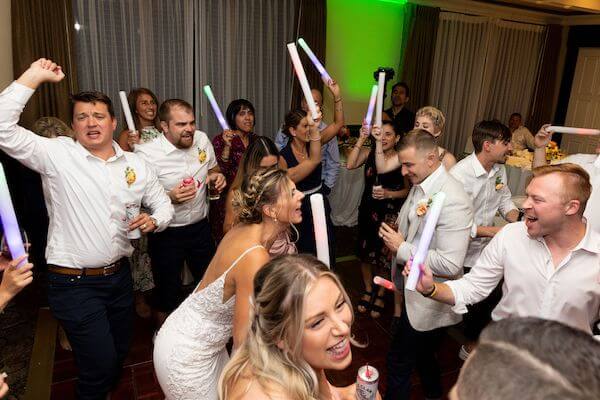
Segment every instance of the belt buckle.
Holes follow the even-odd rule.
[[[112,265],[104,266],[103,269],[103,276],[109,276],[114,274],[115,273],[114,270],[115,264],[110,264]]]

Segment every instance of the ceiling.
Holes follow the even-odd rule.
[[[587,15],[600,14],[600,0],[477,0],[478,2],[495,4],[509,6],[526,10],[541,11],[552,14],[563,16]]]

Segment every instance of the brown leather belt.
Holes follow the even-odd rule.
[[[63,275],[84,276],[108,276],[112,275],[116,273],[120,270],[123,265],[123,260],[125,259],[121,259],[107,266],[92,268],[71,268],[54,265],[48,265],[48,271],[54,273]]]

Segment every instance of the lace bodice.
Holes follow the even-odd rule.
[[[200,291],[194,291],[184,301],[167,319],[157,335],[154,354],[155,366],[159,380],[168,399],[190,399],[195,398],[212,399],[216,392],[219,375],[228,358],[225,347],[232,335],[235,295],[223,302],[224,285],[228,272],[249,252],[262,246],[257,245],[249,248],[239,256],[229,268],[218,278]],[[156,366],[159,362],[166,365]]]

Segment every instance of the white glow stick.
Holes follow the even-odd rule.
[[[372,122],[373,112],[374,110],[378,92],[378,85],[373,85],[370,98],[367,112],[364,123],[369,126],[371,126]]]
[[[210,103],[214,113],[223,131],[231,129],[230,128],[223,115],[219,106],[209,85],[204,85],[203,90],[208,99]]]
[[[319,72],[323,81],[328,85],[332,80],[331,76],[327,72],[322,64],[310,48],[303,38],[299,38],[298,43],[303,49],[315,67]]]
[[[550,126],[545,130],[548,131],[560,133],[576,134],[585,135],[600,135],[600,129],[579,128],[573,127],[554,126]]]
[[[375,118],[374,125],[381,127],[382,123],[383,102],[383,98],[385,85],[385,72],[380,72],[378,79],[378,85],[377,100],[375,112]]]
[[[409,275],[405,285],[406,289],[414,291],[421,274],[420,267],[426,260],[427,255],[434,231],[443,206],[446,195],[442,192],[439,192],[432,197],[432,202],[426,215],[425,225],[415,253],[413,259]]]
[[[298,53],[295,43],[288,43],[287,45],[289,53],[291,59],[298,79],[306,101],[309,109],[313,118],[313,119],[317,119],[318,115],[314,99],[300,59]]]
[[[310,201],[312,212],[316,246],[317,258],[329,267],[330,266],[329,251],[329,247],[326,221],[325,216],[324,202],[322,194],[317,193],[310,196]]]
[[[134,122],[128,102],[126,93],[123,91],[119,91],[119,96],[120,98],[123,111],[129,131],[133,132],[136,130]]]

